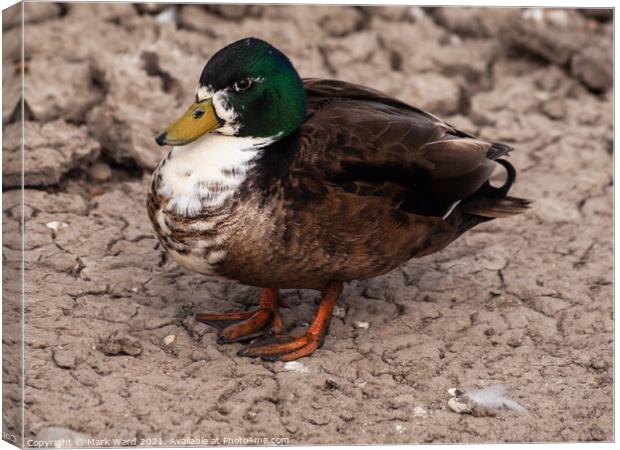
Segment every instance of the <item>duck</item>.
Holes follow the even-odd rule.
[[[211,56],[201,72],[193,103],[181,117],[156,136],[156,144],[172,147],[154,171],[147,197],[147,212],[160,245],[174,261],[187,270],[217,279],[262,288],[256,309],[221,313],[197,313],[195,319],[217,329],[218,344],[244,343],[237,355],[272,361],[291,361],[312,355],[325,341],[334,308],[347,282],[367,279],[385,274],[412,259],[438,252],[480,223],[524,213],[531,201],[507,195],[516,179],[516,169],[505,158],[513,149],[505,144],[481,140],[454,127],[432,114],[368,87],[333,79],[301,78],[288,56],[264,40],[250,37],[229,44]],[[303,334],[288,336],[281,317],[281,289],[309,289],[321,292],[315,316]],[[502,186],[495,186],[489,179],[498,170],[506,173]]]

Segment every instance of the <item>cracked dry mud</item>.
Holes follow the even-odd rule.
[[[25,209],[25,439],[59,426],[98,439],[124,438],[156,446],[189,437],[288,438],[290,444],[612,440],[612,95],[609,87],[612,29],[609,17],[567,10],[549,15],[514,10],[324,7],[175,7],[173,20],[162,20],[161,8],[90,4],[50,6],[26,4],[26,172]],[[417,259],[382,277],[348,284],[324,348],[292,365],[235,357],[239,345],[217,346],[213,329],[194,321],[196,311],[218,312],[249,307],[257,301],[259,289],[215,281],[188,272],[162,257],[145,212],[145,195],[150,171],[162,153],[151,137],[190,103],[200,70],[210,55],[227,43],[250,34],[266,39],[288,54],[303,76],[336,77],[371,86],[431,111],[471,133],[515,146],[511,160],[520,172],[513,194],[535,200],[528,214],[479,226],[439,254]],[[6,137],[3,151],[4,381],[5,431],[20,434],[20,233],[19,146]],[[454,414],[447,406],[449,387],[477,388],[503,383],[530,414],[477,417]],[[5,11],[3,129],[7,137],[17,125],[19,54],[19,20]],[[286,291],[285,326],[311,321],[316,292]],[[565,50],[566,59],[545,58],[551,42]],[[584,54],[578,50],[596,42],[599,52]],[[519,33],[502,32],[514,26]]]

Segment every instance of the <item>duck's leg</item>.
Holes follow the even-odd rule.
[[[201,322],[214,327],[218,330],[219,334],[217,342],[221,344],[234,342],[251,339],[269,333],[282,333],[282,323],[279,311],[279,293],[278,289],[265,288],[263,291],[259,301],[259,307],[254,311],[246,311],[218,314],[212,314],[198,313],[195,318]]]
[[[292,361],[310,355],[323,344],[329,325],[334,307],[343,290],[343,282],[330,282],[322,292],[320,304],[314,319],[307,329],[305,335],[294,337],[276,335],[267,337],[251,344],[245,347],[238,352],[239,356],[259,357],[268,361]]]

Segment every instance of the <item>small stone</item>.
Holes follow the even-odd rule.
[[[571,72],[585,84],[589,88],[596,91],[604,91],[612,87],[613,83],[613,56],[610,49],[602,49],[598,47],[587,47],[574,56],[571,61]]]
[[[553,120],[560,120],[564,118],[566,114],[566,103],[563,98],[557,97],[544,102],[541,106],[541,112],[546,115]]]
[[[590,362],[590,367],[596,370],[604,370],[608,368],[609,367],[609,363],[608,362],[597,357],[593,357]]]
[[[177,17],[177,10],[173,7],[164,10],[156,16],[156,20],[157,22],[162,23],[175,22],[175,21]]]
[[[68,227],[68,224],[64,222],[58,221],[52,221],[47,223],[46,222],[46,227],[54,231],[56,233],[59,229]]]
[[[298,373],[309,373],[310,371],[308,367],[297,361],[289,361],[284,364],[284,367],[286,370]]]
[[[333,14],[326,15],[320,22],[320,26],[328,35],[336,37],[341,37],[360,29],[365,19],[360,9],[349,6],[333,6],[329,9],[337,9],[331,13]]]
[[[540,312],[550,317],[556,317],[559,312],[570,307],[570,303],[563,299],[555,297],[545,296],[540,296],[533,299],[533,306],[535,310]]]
[[[562,28],[566,28],[569,24],[569,16],[565,10],[559,9],[549,9],[546,16],[547,20],[552,24],[558,27]]]
[[[419,417],[425,417],[428,415],[428,411],[423,407],[419,405],[417,405],[416,407],[415,405],[413,412],[414,416]]]
[[[103,353],[109,356],[125,355],[134,356],[139,356],[142,352],[141,342],[129,336],[120,336],[116,335],[114,336],[110,336],[101,343],[100,348]]]
[[[427,16],[427,12],[426,12],[424,7],[416,6],[412,6],[409,10],[409,15],[410,13],[411,17],[417,20],[421,20],[426,18]]]
[[[354,328],[359,329],[368,329],[370,325],[369,322],[361,321],[355,321],[353,324]]]
[[[72,369],[76,367],[76,363],[75,356],[71,351],[64,349],[59,349],[53,352],[53,358],[58,367],[65,369]]]
[[[358,348],[359,352],[362,354],[366,354],[371,352],[373,348],[373,344],[372,344],[368,342],[363,342],[365,343],[360,344]]]
[[[346,422],[349,422],[356,418],[356,412],[348,409],[346,410],[340,411],[338,415],[340,418]]]
[[[174,335],[167,335],[163,340],[164,344],[167,346],[171,345],[176,339],[176,336]]]
[[[101,162],[97,162],[90,167],[88,171],[89,176],[95,181],[100,182],[104,182],[109,180],[112,175],[112,171],[109,165]]]
[[[513,336],[509,338],[507,342],[507,345],[513,348],[517,348],[523,345],[523,342],[521,338],[517,336]]]
[[[298,428],[295,424],[291,423],[286,423],[284,426],[284,427],[289,433],[294,434],[298,432]]]
[[[335,306],[331,316],[339,318],[343,320],[346,318],[346,310],[344,307],[336,306]]]
[[[460,397],[451,397],[448,401],[448,405],[451,410],[459,414],[463,414],[470,413],[472,412],[471,407],[467,403],[460,400]]]

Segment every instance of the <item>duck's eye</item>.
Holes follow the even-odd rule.
[[[196,119],[197,119],[203,116],[204,115],[204,111],[200,109],[198,109],[193,112],[193,118]]]
[[[252,80],[248,78],[237,81],[234,85],[234,87],[235,91],[239,92],[240,91],[244,91],[250,88],[252,84]]]

